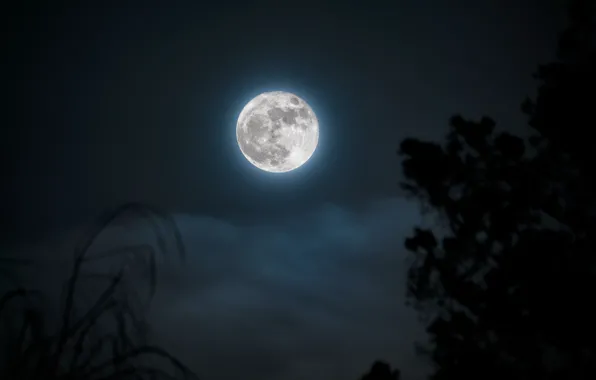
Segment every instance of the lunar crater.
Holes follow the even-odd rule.
[[[297,96],[286,92],[277,91],[264,93],[251,100],[244,108],[240,114],[237,124],[237,138],[240,149],[249,162],[261,169],[271,172],[286,172],[302,166],[313,154],[318,143],[319,127],[317,118],[308,104]]]

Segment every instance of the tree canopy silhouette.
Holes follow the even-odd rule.
[[[594,293],[596,276],[595,240],[596,236],[596,182],[594,141],[586,137],[595,123],[593,90],[596,86],[596,32],[593,0],[570,1],[569,10],[569,27],[561,34],[555,62],[539,66],[535,78],[540,82],[535,100],[526,99],[521,107],[536,135],[526,139],[496,130],[496,122],[487,116],[476,122],[457,115],[451,118],[446,141],[442,144],[406,139],[401,143],[399,153],[404,159],[402,165],[405,178],[401,188],[437,212],[445,225],[435,229],[416,228],[413,235],[405,241],[406,248],[415,254],[416,259],[409,271],[408,296],[419,309],[433,315],[427,330],[431,338],[429,353],[436,365],[433,379],[478,378],[489,379],[566,378],[581,379],[596,376],[596,309]]]
[[[369,372],[361,377],[361,380],[400,380],[400,371],[396,369],[397,370],[392,370],[389,364],[383,361],[377,361],[373,363],[373,364]]]

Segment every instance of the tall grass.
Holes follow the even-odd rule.
[[[45,380],[172,379],[197,379],[196,375],[167,351],[147,342],[147,324],[144,318],[144,309],[137,306],[137,295],[127,285],[128,275],[126,260],[112,273],[93,273],[84,269],[90,262],[116,256],[128,258],[143,258],[145,269],[142,280],[146,282],[150,300],[155,292],[157,283],[157,256],[166,254],[169,246],[168,239],[173,240],[173,249],[182,261],[185,257],[185,250],[178,228],[169,216],[150,206],[133,203],[121,206],[98,219],[86,233],[75,248],[69,277],[65,284],[62,304],[59,309],[58,327],[48,332],[48,310],[38,303],[45,296],[38,290],[19,287],[3,295],[0,299],[0,318],[5,319],[6,337],[4,344],[5,355],[0,372],[0,380]],[[107,251],[100,255],[89,255],[90,249],[104,231],[125,215],[133,215],[138,220],[148,223],[155,238],[155,244],[131,245]],[[82,294],[81,283],[88,280],[99,281],[102,285],[100,294],[94,298],[88,307],[81,308],[77,297]]]

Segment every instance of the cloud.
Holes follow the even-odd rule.
[[[300,379],[357,379],[375,359],[382,358],[401,368],[407,378],[420,377],[426,365],[415,355],[413,343],[423,338],[422,326],[418,323],[415,313],[404,305],[406,261],[403,248],[403,239],[419,216],[416,207],[403,199],[385,199],[354,211],[330,204],[314,211],[309,211],[270,223],[244,226],[204,217],[183,215],[177,217],[189,254],[189,260],[182,269],[169,265],[162,271],[159,292],[153,304],[151,318],[156,339],[190,365],[205,378],[215,380],[243,378],[287,380]]]
[[[383,359],[402,370],[405,379],[420,379],[429,366],[415,354],[414,342],[424,340],[424,334],[415,312],[404,305],[407,262],[402,240],[421,219],[417,206],[401,198],[389,198],[369,203],[356,209],[329,204],[259,224],[247,224],[188,214],[175,216],[187,249],[188,259],[182,266],[174,260],[166,260],[160,264],[158,290],[148,314],[154,339],[207,380],[257,379],[262,380],[357,380],[376,359]],[[56,283],[68,273],[69,265],[64,265],[72,256],[73,238],[79,233],[71,233],[52,248],[29,250],[46,261],[28,279],[40,284],[57,299],[61,287],[51,290],[45,284]],[[146,229],[124,224],[107,232],[96,247],[100,251],[110,245],[117,246],[136,239],[147,240]]]

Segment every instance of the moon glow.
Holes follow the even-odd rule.
[[[236,130],[238,144],[241,151],[248,161],[258,168],[269,172],[280,173],[291,171],[301,166],[310,159],[318,144],[319,130],[318,119],[309,105],[301,98],[291,93],[280,91],[263,93],[252,99],[243,109],[238,118]]]

